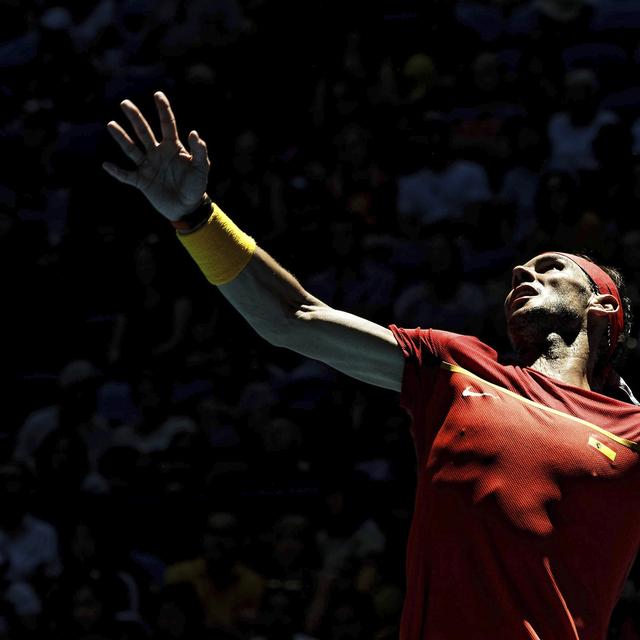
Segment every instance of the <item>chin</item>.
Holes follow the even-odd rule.
[[[508,331],[511,342],[518,351],[526,350],[537,345],[543,345],[552,334],[564,336],[565,342],[569,343],[573,341],[580,330],[582,325],[582,319],[576,310],[559,306],[553,310],[546,307],[526,305],[512,313],[508,321]]]

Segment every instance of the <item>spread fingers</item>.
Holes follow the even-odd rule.
[[[116,121],[112,121],[107,124],[110,134],[124,153],[137,167],[144,161],[144,154],[133,141],[123,128]]]
[[[160,121],[163,138],[175,141],[178,140],[178,133],[175,118],[170,104],[164,93],[160,92],[156,92],[154,95]]]
[[[142,145],[147,150],[154,148],[158,143],[149,124],[136,105],[129,100],[125,100],[121,102],[121,107],[132,126]]]

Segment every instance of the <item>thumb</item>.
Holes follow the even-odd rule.
[[[102,167],[107,173],[121,182],[128,185],[137,186],[137,172],[125,170],[109,162],[102,163]]]
[[[188,139],[189,149],[193,159],[193,163],[197,166],[203,168],[208,168],[210,162],[208,157],[207,146],[205,142],[198,134],[195,130],[194,130],[189,133]]]

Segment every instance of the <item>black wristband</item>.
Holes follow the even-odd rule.
[[[205,194],[203,201],[195,210],[175,221],[170,221],[173,227],[178,231],[184,233],[194,231],[205,224],[211,216],[212,210],[212,201],[209,196]]]

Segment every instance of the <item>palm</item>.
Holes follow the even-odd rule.
[[[139,147],[124,129],[115,122],[109,122],[109,131],[125,154],[136,166],[136,170],[128,171],[106,162],[103,167],[115,178],[140,190],[157,210],[171,220],[175,220],[192,211],[200,202],[206,189],[208,174],[210,165],[204,141],[193,130],[189,136],[189,150],[179,141],[175,120],[169,103],[164,94],[158,92],[155,96],[161,125],[162,139],[158,142],[147,121],[137,107],[128,101],[123,101],[122,107],[140,142]]]
[[[149,200],[154,207],[172,219],[180,216],[197,205],[206,189],[207,179],[207,172],[202,172],[192,165],[192,157],[182,144],[166,144],[162,142],[159,146],[150,152],[138,169],[136,186]]]

